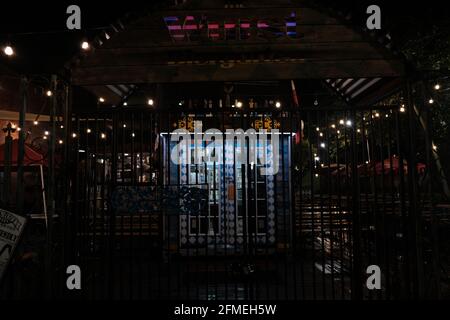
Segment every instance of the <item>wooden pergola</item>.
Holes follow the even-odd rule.
[[[72,84],[87,88],[95,94],[104,97],[113,105],[118,104],[131,94],[136,85],[162,83],[213,82],[256,80],[321,79],[348,102],[354,104],[368,104],[398,87],[405,72],[403,59],[389,50],[389,38],[381,43],[360,27],[353,26],[350,21],[308,6],[301,1],[288,0],[274,1],[244,1],[240,4],[228,5],[226,1],[189,1],[173,7],[163,7],[152,12],[128,17],[127,21],[119,21],[97,38],[93,49],[83,53],[71,62]]]

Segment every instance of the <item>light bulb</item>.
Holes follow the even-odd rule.
[[[14,51],[12,47],[8,45],[9,46],[5,46],[3,52],[4,50],[4,54],[8,56],[10,56],[14,55]]]
[[[81,48],[84,50],[89,50],[90,46],[88,42],[87,41],[83,41],[81,45]]]

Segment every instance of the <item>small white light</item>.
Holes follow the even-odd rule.
[[[377,111],[377,113],[375,113],[375,117],[378,118],[380,117],[380,115]]]
[[[340,134],[341,133],[340,130],[337,130],[337,134]]]
[[[357,129],[357,133],[360,133],[362,131],[359,129]]]
[[[128,104],[129,103],[125,102],[124,101],[123,106],[127,106]]]
[[[401,113],[407,112],[406,111],[406,109],[404,105],[402,105],[399,110]]]
[[[38,125],[38,121],[34,121],[33,123],[35,126]]]
[[[438,149],[436,145],[435,146],[434,143],[432,147],[434,151],[438,151],[436,150]]]
[[[241,103],[240,101],[236,103],[236,107],[238,108],[242,108],[243,105],[242,102]]]
[[[62,125],[59,127],[62,129],[64,129],[64,126]]]
[[[106,134],[102,133],[101,135],[101,139],[106,139]]]
[[[84,50],[89,50],[90,46],[88,42],[87,41],[83,41],[81,45],[81,48]]]
[[[440,84],[436,84],[434,87],[435,90],[440,90]]]
[[[351,120],[347,120],[346,125],[349,127],[353,126],[352,125],[352,121]]]
[[[316,162],[320,161],[320,158],[316,156],[315,159],[315,161],[318,161]]]
[[[15,129],[19,132],[22,130],[20,129],[22,128],[18,127]]]
[[[88,128],[86,131],[89,135],[91,133],[91,129]]]
[[[63,140],[59,140],[59,143],[60,145],[63,144]]]
[[[332,123],[331,128],[335,129],[337,127],[335,126],[337,125],[333,124]]]
[[[53,95],[52,91],[50,90],[49,89],[46,93],[47,96],[50,97]]]
[[[135,137],[135,133],[132,133],[132,137],[134,138]]]
[[[344,125],[345,122],[342,118],[339,122],[340,125]]]
[[[77,137],[77,134],[76,133],[72,133],[72,137],[75,138]]]
[[[318,178],[319,176],[319,174],[315,174],[315,177]]]
[[[123,124],[123,128],[126,128],[128,126],[125,124]]]
[[[318,127],[316,127],[316,131],[319,132],[320,130],[320,128]]]
[[[277,109],[281,108],[281,102],[276,102],[275,106],[277,107],[275,108],[279,108]]]
[[[325,148],[326,147],[325,143],[322,143],[320,144],[321,148]]]
[[[433,99],[429,99],[429,104],[433,104],[434,102],[434,100]]]
[[[44,133],[46,137],[47,136],[49,135],[49,131],[45,131]]]
[[[43,139],[46,140],[47,140],[47,136],[43,136]]]
[[[151,106],[155,105],[154,104],[154,100],[153,99],[149,99],[148,101],[148,105]]]
[[[323,133],[321,131],[319,134],[320,137],[323,137]]]
[[[12,47],[8,45],[9,46],[5,46],[3,52],[4,50],[4,54],[8,56],[10,56],[14,55],[14,51]]]
[[[105,101],[106,100],[102,97],[100,97],[99,100],[100,103],[104,103]]]

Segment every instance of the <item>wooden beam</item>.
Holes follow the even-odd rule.
[[[190,64],[160,65],[110,66],[85,68],[81,67],[74,70],[73,75],[74,84],[79,85],[133,84],[148,83],[204,82],[213,81],[242,81],[250,79],[255,80],[274,80],[307,79],[347,78],[370,77],[397,77],[402,75],[404,71],[402,63],[397,60],[369,59],[359,60],[337,60],[318,61],[305,59],[292,62],[262,62],[210,64]]]

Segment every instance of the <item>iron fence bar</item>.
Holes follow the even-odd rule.
[[[418,206],[418,196],[419,196],[416,177],[417,164],[415,143],[416,133],[415,127],[416,121],[414,110],[413,89],[411,80],[407,80],[406,85],[407,95],[407,99],[409,103],[408,114],[409,139],[410,149],[408,165],[409,182],[411,227],[413,238],[413,250],[414,265],[413,269],[414,279],[413,284],[415,284],[415,297],[422,298],[424,297],[423,290],[423,256],[422,247],[423,249],[421,224],[422,218],[422,213]]]

